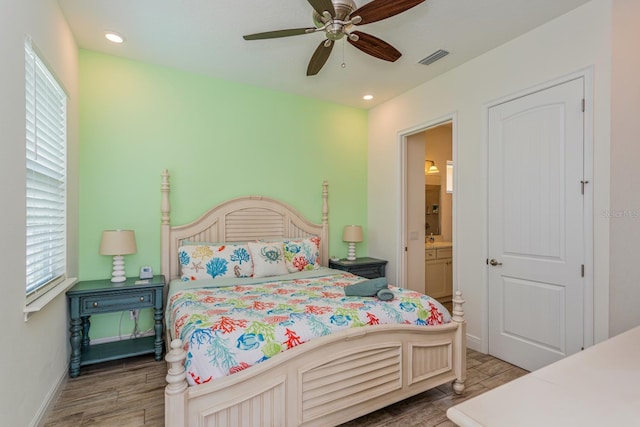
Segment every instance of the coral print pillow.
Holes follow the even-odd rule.
[[[290,273],[285,263],[283,242],[248,242],[249,247],[253,261],[254,277],[264,277],[287,274]]]
[[[179,258],[181,269],[181,277],[183,281],[189,281],[193,280],[229,277],[251,277],[253,274],[252,262],[248,246],[245,244],[230,244],[228,245],[186,245],[179,247]]]
[[[318,269],[320,266],[320,236],[309,237],[309,238],[290,240],[284,241],[284,254],[287,267],[289,272]]]

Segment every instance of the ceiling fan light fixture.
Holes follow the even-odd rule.
[[[125,42],[125,40],[126,40],[124,36],[116,32],[112,31],[105,31],[104,35],[106,39],[113,43],[117,44],[121,44]]]
[[[313,9],[312,20],[315,27],[294,28],[244,35],[244,40],[259,40],[293,36],[318,32],[324,32],[326,40],[317,47],[309,62],[307,69],[307,76],[313,76],[317,74],[326,62],[335,42],[346,37],[347,42],[366,54],[385,61],[394,62],[402,55],[397,49],[388,43],[374,36],[352,29],[359,24],[366,24],[386,19],[408,10],[426,0],[374,0],[358,8],[354,0],[307,0]],[[340,65],[345,68],[344,62]]]

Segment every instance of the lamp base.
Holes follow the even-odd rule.
[[[350,261],[355,261],[356,259],[356,255],[355,244],[354,242],[350,242],[348,248],[347,260]]]
[[[124,256],[117,255],[113,257],[113,266],[111,282],[114,283],[118,283],[126,281],[126,278],[124,268]]]

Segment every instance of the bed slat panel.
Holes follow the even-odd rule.
[[[198,426],[217,427],[228,427],[249,426],[262,427],[285,426],[286,406],[285,383],[283,377],[275,384],[271,387],[249,396],[242,394],[227,396],[230,400],[211,407],[199,407],[200,400],[196,399],[191,402],[191,410],[196,412],[194,419],[198,419]]]
[[[411,361],[410,378],[408,378],[408,385],[420,382],[444,373],[452,371],[453,367],[452,347],[453,343],[450,341],[439,342],[437,342],[426,345],[415,343],[409,345],[409,351],[411,355]]]
[[[179,240],[182,241],[209,242],[218,242],[222,240],[218,236],[218,232],[217,227],[213,227],[198,233]]]
[[[284,230],[285,218],[283,214],[279,212],[262,208],[246,208],[232,212],[225,216],[225,241],[240,241],[257,240],[272,236],[284,236]]]
[[[302,421],[308,422],[385,394],[402,388],[402,346],[398,344],[384,348],[376,348],[342,356],[331,362],[317,366],[300,373],[300,378]]]
[[[295,238],[300,238],[307,237],[313,235],[321,236],[321,230],[319,230],[314,233],[310,233],[298,227],[295,223],[291,222],[287,230],[287,236],[289,236]]]

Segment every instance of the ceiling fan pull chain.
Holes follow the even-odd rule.
[[[341,64],[342,69],[343,68],[346,68],[345,55],[345,39],[343,39],[342,42],[343,43],[342,48],[342,52],[343,60]]]

